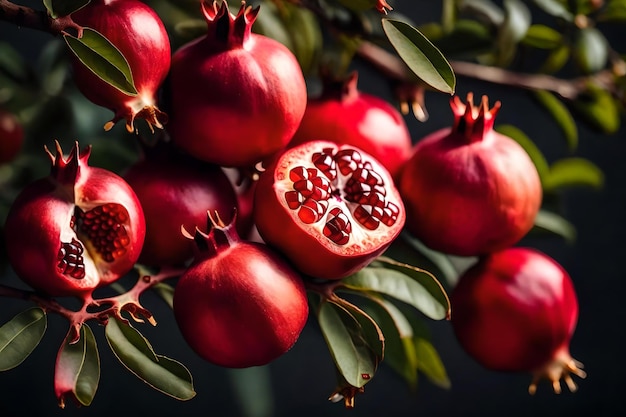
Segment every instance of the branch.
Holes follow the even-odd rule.
[[[66,33],[67,29],[73,28],[80,35],[82,32],[82,27],[74,22],[70,16],[65,16],[53,18],[48,15],[47,11],[41,10],[36,10],[32,8],[16,4],[7,0],[0,0],[0,19],[19,26],[46,32],[56,36],[57,35]]]

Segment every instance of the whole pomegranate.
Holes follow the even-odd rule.
[[[209,214],[209,232],[205,233],[196,228],[194,235],[185,234],[196,242],[196,255],[193,263],[176,284],[173,305],[176,320],[183,336],[193,350],[201,357],[214,364],[227,367],[238,368],[264,365],[284,354],[294,345],[307,321],[308,307],[305,287],[299,275],[283,259],[263,243],[240,241],[233,223],[225,225],[216,214]]]
[[[74,81],[82,93],[93,103],[112,110],[115,114],[114,118],[104,126],[108,131],[118,120],[125,119],[127,129],[132,132],[134,128],[134,120],[138,118],[145,119],[149,125],[161,128],[167,117],[157,106],[156,93],[170,70],[171,54],[169,38],[164,25],[154,10],[143,2],[136,0],[91,0],[88,4],[71,15],[74,22],[81,26],[94,29],[108,39],[123,55],[127,61],[131,70],[137,94],[129,95],[105,82],[76,58],[73,58]]]
[[[56,157],[46,148],[52,162],[50,176],[35,181],[24,188],[12,204],[5,223],[5,233],[8,258],[14,270],[22,280],[35,289],[51,296],[71,296],[86,297],[98,286],[112,283],[132,269],[139,256],[145,236],[145,223],[142,209],[134,192],[122,178],[110,171],[87,165],[91,147],[87,147],[81,153],[77,142],[68,157],[64,159],[61,147],[57,141]]]
[[[451,294],[452,324],[456,336],[462,347],[476,360],[485,367],[492,370],[514,372],[532,372],[535,376],[528,390],[531,394],[535,392],[539,380],[544,377],[552,381],[555,392],[560,392],[560,381],[562,377],[573,392],[576,388],[570,374],[585,378],[585,373],[580,369],[583,365],[571,358],[568,345],[575,329],[578,315],[578,302],[570,276],[555,260],[534,249],[516,247],[502,250],[485,256],[463,274]]]
[[[254,204],[254,219],[259,233],[265,242],[278,249],[303,273],[312,277],[327,279],[339,279],[359,270],[383,252],[400,233],[405,222],[405,210],[399,194],[388,171],[370,155],[355,147],[348,145],[339,145],[326,141],[310,141],[289,149],[280,156],[261,174],[256,188]]]
[[[21,124],[15,115],[3,109],[0,109],[0,164],[7,163],[13,161],[20,151],[24,140],[24,132]]]
[[[417,143],[412,156],[403,166],[399,182],[399,190],[406,206],[407,216],[406,225],[408,230],[430,248],[446,253],[462,256],[472,256],[489,253],[515,244],[533,227],[535,217],[542,203],[542,188],[539,176],[533,162],[523,148],[512,139],[493,130],[494,119],[500,107],[500,101],[490,110],[488,106],[488,99],[484,96],[480,106],[474,106],[472,94],[468,94],[466,105],[456,96],[451,101],[451,107],[454,114],[454,125],[432,133]]]
[[[225,0],[218,9],[217,1],[204,1],[201,7],[208,26],[208,34],[181,47],[173,56],[171,72],[171,98],[169,131],[175,144],[195,157],[224,166],[251,166],[264,159],[271,156],[285,147],[297,128],[305,111],[307,96],[305,81],[296,58],[285,46],[270,38],[250,32],[259,11],[243,4],[236,16],[231,15]]]
[[[140,263],[155,266],[168,266],[182,264],[193,257],[193,243],[181,234],[181,226],[191,228],[206,221],[207,210],[216,210],[229,216],[234,212],[238,205],[234,189],[226,175],[219,166],[202,162],[173,150],[169,144],[161,143],[155,147],[146,149],[143,157],[126,171],[124,178],[134,190],[143,208],[146,222],[146,239],[139,259]]]
[[[371,155],[384,165],[395,179],[399,169],[411,156],[412,146],[411,137],[402,115],[390,104],[385,100],[358,90],[358,74],[354,71],[347,79],[336,82],[326,76],[322,92],[320,96],[308,100],[307,107],[303,118],[289,145],[294,146],[309,140],[321,139],[341,144],[348,144],[359,148]]]

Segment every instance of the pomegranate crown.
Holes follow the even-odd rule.
[[[189,233],[181,224],[181,232],[183,236],[189,239],[194,240],[195,244],[194,249],[196,261],[197,259],[216,256],[220,251],[229,247],[240,240],[235,227],[236,215],[236,208],[234,210],[231,222],[225,224],[217,211],[213,212],[207,210],[208,223],[207,232],[203,232],[200,228],[196,227],[193,234]]]
[[[66,160],[64,156],[63,151],[59,142],[55,140],[56,154],[55,156],[44,144],[44,149],[51,161],[51,176],[61,183],[66,184],[75,184],[79,175],[81,166],[87,166],[89,157],[91,152],[91,145],[87,146],[81,152],[77,140]]]
[[[251,29],[261,7],[252,8],[243,1],[238,13],[234,15],[229,12],[228,4],[226,0],[222,1],[221,5],[218,5],[218,0],[204,0],[201,5],[203,14],[208,26],[208,31],[207,38],[211,41],[218,41],[231,48],[236,47],[242,47],[249,37],[251,33]]]
[[[473,93],[467,93],[466,103],[463,103],[461,99],[457,96],[453,97],[450,103],[454,116],[454,124],[452,130],[466,139],[470,142],[481,141],[487,133],[493,129],[495,118],[501,106],[500,101],[496,101],[493,107],[489,110],[488,97],[483,95],[479,105],[475,106],[473,100]]]
[[[332,72],[328,69],[321,69],[321,75],[323,84],[322,97],[335,99],[343,102],[350,101],[357,98],[359,96],[358,83],[358,71],[352,71],[346,76],[342,77],[338,77],[332,74]]]

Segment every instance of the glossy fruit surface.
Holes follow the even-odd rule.
[[[434,132],[417,143],[412,158],[403,166],[399,187],[407,212],[407,229],[430,248],[446,253],[463,256],[473,256],[488,253],[511,246],[520,240],[532,227],[542,201],[542,188],[539,176],[533,162],[523,148],[512,139],[493,130],[493,125],[500,103],[489,109],[486,96],[478,107],[474,105],[470,94],[465,105],[457,96],[450,102],[455,118],[454,126]]]
[[[585,377],[580,364],[571,358],[568,345],[575,329],[579,310],[575,290],[569,274],[553,259],[543,253],[531,248],[515,247],[496,252],[482,258],[463,274],[451,294],[452,323],[455,334],[463,348],[475,359],[486,368],[499,371],[518,372],[531,372],[536,375],[529,389],[534,394],[539,379],[545,377],[552,381],[555,391],[560,391],[559,380],[563,377],[572,391],[576,388],[569,374]]]
[[[209,29],[207,35],[183,46],[173,56],[171,74],[171,117],[168,129],[175,144],[196,158],[228,167],[239,166],[251,166],[281,150],[288,142],[300,123],[306,107],[306,85],[297,60],[287,48],[275,40],[250,32],[260,8],[253,9],[244,3],[236,16],[230,15],[226,1],[219,8],[216,3],[204,2],[201,7]]]
[[[146,239],[139,259],[140,263],[153,266],[169,266],[183,264],[193,257],[193,243],[181,234],[181,225],[190,231],[197,225],[206,222],[207,211],[217,211],[224,214],[224,219],[230,221],[238,206],[236,194],[228,178],[219,166],[202,162],[182,154],[164,144],[159,144],[156,148],[147,150],[142,158],[130,167],[123,177],[134,190],[143,208],[146,221]]]
[[[154,10],[143,2],[136,0],[92,0],[89,4],[72,14],[72,19],[79,25],[94,29],[107,38],[124,56],[131,70],[134,83],[137,91],[137,95],[129,95],[103,81],[76,58],[73,59],[74,80],[83,94],[93,103],[112,110],[116,114],[110,123],[105,124],[105,128],[110,129],[118,120],[125,119],[128,131],[134,131],[134,120],[138,118],[144,119],[151,125],[161,128],[163,123],[167,120],[167,116],[158,109],[156,93],[170,70],[171,54],[169,38],[164,25]]]
[[[21,124],[15,115],[5,110],[0,109],[0,164],[7,163],[13,161],[20,151],[24,140],[24,132]]]
[[[30,286],[51,296],[83,296],[90,293],[96,287],[114,282],[132,269],[139,256],[145,236],[145,223],[142,209],[134,192],[122,178],[110,171],[88,165],[90,146],[80,152],[77,142],[66,160],[57,142],[57,155],[48,152],[52,163],[51,173],[48,177],[37,180],[24,188],[15,200],[6,219],[5,228],[6,245],[10,263],[19,277]]]
[[[365,266],[386,249],[402,230],[405,218],[404,207],[390,175],[383,166],[368,154],[354,147],[325,141],[311,141],[289,149],[273,162],[261,175],[257,185],[254,204],[254,219],[259,233],[265,242],[279,249],[302,273],[316,278],[337,279],[347,276]]]
[[[193,237],[189,235],[196,243],[196,256],[192,265],[179,280],[176,286],[173,306],[176,320],[184,338],[197,354],[208,361],[217,365],[236,368],[265,365],[288,351],[296,342],[307,320],[308,306],[304,285],[299,275],[283,259],[264,244],[240,240],[232,223],[226,226],[216,216],[210,215],[210,230],[208,234],[196,229]]]
[[[400,168],[410,157],[412,150],[411,137],[403,117],[391,104],[380,98],[360,91],[357,85],[358,76],[355,71],[347,79],[336,82],[327,81],[320,96],[308,100],[306,111],[301,123],[289,145],[294,146],[310,140],[325,140],[340,144],[352,145],[365,151],[382,163],[394,177]]]

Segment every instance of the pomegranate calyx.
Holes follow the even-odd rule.
[[[86,166],[91,152],[91,145],[87,146],[81,152],[78,142],[75,142],[74,146],[66,159],[64,156],[63,151],[59,142],[55,140],[56,156],[51,152],[45,144],[44,149],[51,161],[52,166],[50,175],[61,184],[71,186],[73,194],[73,186],[78,181],[81,166]]]
[[[561,378],[565,382],[568,388],[572,392],[576,392],[578,388],[571,375],[575,375],[582,379],[586,378],[586,373],[583,369],[583,364],[571,357],[566,348],[557,353],[555,359],[550,362],[545,366],[534,372],[533,379],[528,389],[529,394],[535,395],[539,381],[545,379],[551,382],[554,393],[561,394]]]
[[[345,77],[338,77],[331,74],[331,73],[327,71],[322,74],[323,85],[320,99],[333,99],[344,103],[348,103],[358,98],[360,93],[358,89],[358,71],[353,71]]]
[[[216,210],[214,213],[207,211],[208,224],[207,228],[208,232],[203,232],[200,228],[196,227],[193,235],[186,230],[182,225],[181,232],[186,238],[194,240],[195,244],[194,249],[194,257],[195,261],[202,259],[212,258],[222,251],[238,243],[240,239],[236,229],[236,209],[234,209],[232,220],[227,224],[224,223]]]
[[[481,141],[493,128],[495,118],[501,106],[501,101],[496,101],[490,110],[487,95],[482,96],[481,102],[478,106],[474,105],[472,92],[467,94],[466,104],[457,95],[450,100],[450,105],[454,115],[454,124],[451,130],[470,143]]]
[[[220,6],[217,0],[204,0],[201,6],[203,14],[207,23],[208,31],[206,38],[209,42],[218,42],[224,45],[226,49],[241,48],[251,35],[252,27],[260,9],[260,5],[255,8],[246,5],[245,1],[243,1],[238,13],[234,15],[230,13],[227,2],[224,0]]]

